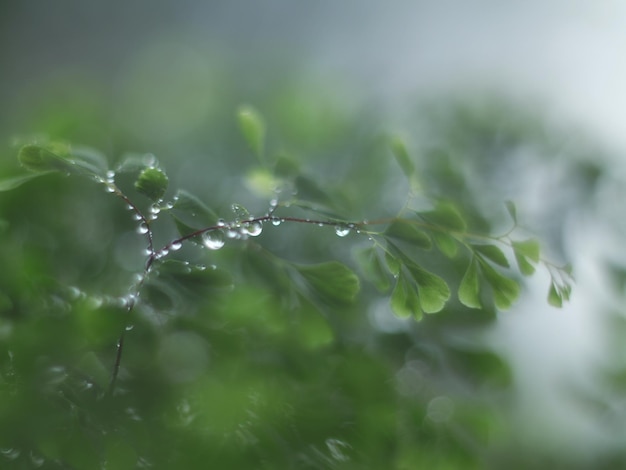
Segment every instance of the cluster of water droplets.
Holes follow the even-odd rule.
[[[232,222],[227,222],[223,219],[219,219],[215,226],[203,232],[201,236],[203,245],[210,250],[220,250],[225,244],[227,239],[238,240],[244,240],[250,237],[255,237],[261,235],[263,228],[262,221],[250,215],[248,211],[242,206],[238,204],[232,204],[232,210],[235,217]]]

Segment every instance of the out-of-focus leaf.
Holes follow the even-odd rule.
[[[389,252],[385,252],[385,260],[388,268],[392,275],[396,276],[400,273],[401,265],[400,261],[390,253]]]
[[[511,201],[506,201],[505,204],[506,209],[514,223],[517,224],[517,212],[515,204]]]
[[[348,267],[341,263],[336,261],[332,261],[314,265],[297,266],[296,268],[305,280],[314,293],[323,299],[332,303],[338,303],[343,304],[350,303],[355,299],[360,287],[358,277]]]
[[[526,257],[522,255],[515,251],[514,253],[520,271],[523,275],[527,276],[532,275],[535,271],[535,267],[530,263]]]
[[[512,245],[514,251],[516,255],[521,255],[528,258],[536,263],[540,261],[540,245],[538,241],[534,239],[530,239],[525,241],[517,242],[513,242]]]
[[[386,236],[411,244],[419,248],[425,249],[429,249],[433,246],[431,240],[427,233],[419,229],[410,221],[402,219],[397,219],[392,222],[384,232]]]
[[[480,267],[486,279],[492,288],[495,304],[498,309],[502,310],[506,310],[510,308],[515,300],[518,298],[520,290],[519,284],[514,280],[502,275],[498,272],[489,264],[481,260]]]
[[[419,215],[428,222],[439,227],[461,232],[466,230],[467,225],[459,211],[452,203],[446,202],[439,202],[434,209],[430,211],[420,212]]]
[[[134,185],[138,192],[143,195],[154,201],[160,200],[166,191],[168,184],[168,177],[160,168],[150,167],[144,169],[139,175]]]
[[[244,138],[258,159],[262,159],[265,139],[265,124],[263,119],[259,112],[254,107],[247,105],[239,107],[237,114],[240,129]]]
[[[175,202],[172,208],[172,215],[182,223],[178,230],[187,228],[185,227],[202,228],[215,224],[218,218],[216,214],[196,196],[184,190],[178,190],[174,198]],[[177,226],[179,225],[177,221]]]
[[[297,193],[297,197],[298,199],[323,205],[327,207],[333,207],[332,199],[316,182],[305,176],[298,176],[295,180],[295,186]]]
[[[52,171],[43,171],[45,172],[32,173],[28,174],[5,179],[0,181],[0,192],[9,191],[16,188],[29,181],[42,175],[50,173]]]
[[[472,248],[478,253],[489,260],[503,267],[509,267],[509,263],[506,257],[499,247],[492,245],[486,245],[472,244]]]
[[[399,166],[408,180],[412,190],[416,191],[420,188],[420,184],[416,172],[415,166],[407,150],[405,143],[400,137],[397,136],[392,138],[390,143],[392,152]]]
[[[432,235],[438,248],[446,257],[450,258],[454,258],[458,252],[458,243],[456,239],[452,236],[446,233],[442,232],[434,232]]]
[[[390,299],[391,307],[395,315],[401,318],[406,318],[413,316],[416,320],[420,320],[422,317],[422,310],[420,307],[420,301],[417,293],[411,283],[409,279],[407,279],[404,273],[400,273]]]
[[[417,284],[418,290],[419,302],[422,310],[426,313],[435,313],[441,311],[450,297],[450,290],[446,282],[440,277],[416,265],[410,265],[408,268]]]
[[[356,259],[365,276],[365,278],[372,282],[380,292],[385,292],[389,290],[391,284],[388,270],[384,267],[375,247],[369,247],[368,248],[362,249],[356,252]]]
[[[57,171],[71,171],[73,163],[70,157],[70,151],[69,146],[63,144],[51,143],[43,146],[32,144],[26,145],[21,148],[19,152],[18,157],[20,164],[30,171],[38,172]]]
[[[478,309],[482,307],[480,300],[480,287],[478,273],[478,268],[476,260],[472,259],[464,276],[459,287],[458,296],[461,303],[470,308]]]
[[[549,304],[553,306],[558,308],[562,308],[563,300],[562,296],[554,283],[552,283],[549,289],[548,295],[547,299]]]

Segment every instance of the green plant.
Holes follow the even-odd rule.
[[[359,332],[359,318],[333,318],[333,312],[357,306],[361,282],[368,282],[389,299],[392,311],[400,318],[423,319],[424,315],[442,312],[452,303],[458,308],[485,311],[510,308],[520,292],[519,275],[532,275],[537,264],[544,264],[552,276],[549,303],[559,305],[569,297],[571,276],[568,268],[559,268],[542,259],[537,240],[516,238],[517,214],[513,203],[505,203],[511,227],[498,236],[482,230],[485,224],[470,218],[455,201],[429,196],[404,142],[397,137],[385,140],[407,181],[409,195],[396,213],[367,220],[353,220],[328,192],[287,156],[266,151],[264,119],[250,106],[240,108],[238,116],[241,132],[258,161],[247,182],[267,201],[265,213],[253,216],[242,204],[232,204],[230,216],[217,213],[189,191],[169,189],[169,177],[153,155],[131,155],[121,160],[113,169],[99,152],[55,142],[34,142],[22,146],[18,161],[31,173],[0,181],[0,191],[14,190],[35,177],[57,173],[82,176],[98,184],[125,206],[146,246],[142,270],[133,280],[129,289],[120,295],[86,294],[82,288],[71,286],[54,287],[80,317],[91,316],[85,312],[102,309],[104,335],[95,334],[98,346],[107,349],[103,339],[119,335],[110,374],[100,354],[87,354],[74,370],[52,379],[54,389],[63,389],[70,409],[81,416],[83,427],[96,433],[117,428],[106,423],[106,400],[125,400],[125,396],[155,381],[162,387],[158,394],[177,393],[153,377],[137,380],[143,359],[135,360],[122,380],[119,375],[125,368],[124,352],[135,324],[164,326],[169,320],[185,322],[184,311],[200,306],[220,310],[219,304],[240,313],[251,309],[237,306],[237,302],[257,302],[260,319],[247,318],[243,324],[268,336],[293,335],[300,346],[313,351],[332,342],[336,330],[344,331],[343,346],[356,355],[348,346]],[[340,256],[319,262],[298,262],[280,257],[265,243],[255,241],[262,233],[292,224],[326,233],[330,228],[342,241],[342,250],[353,253],[353,257]],[[189,361],[202,361],[207,352],[195,336],[171,334],[159,344],[157,357],[168,364],[164,376],[172,383],[186,383],[199,375]],[[64,449],[49,439],[35,440],[40,451],[49,458],[79,466],[101,458],[139,463],[143,442],[127,429],[138,441],[128,450],[118,440],[112,444],[96,439],[95,457],[75,453],[68,459]],[[278,413],[281,393],[293,397],[294,392],[262,383],[255,377],[249,379],[264,404],[253,413]],[[325,442],[335,465],[348,460],[352,445],[331,436]],[[240,268],[263,287],[232,293],[237,287],[235,261],[238,251],[242,259]],[[368,437],[366,429],[377,420],[387,422],[389,409],[380,409],[361,427],[362,441],[386,447],[377,434]],[[217,415],[218,426],[248,439],[240,417]],[[474,352],[486,369],[493,368],[496,382],[508,380],[490,355]],[[449,403],[441,399],[431,406],[434,423],[449,411]],[[207,266],[206,259],[230,246],[236,247],[217,263]],[[223,400],[229,395],[218,392],[222,384],[212,383],[203,388]],[[397,456],[398,468],[414,459],[406,448]],[[93,402],[84,403],[78,384],[94,391]],[[298,312],[297,325],[277,316],[289,311]],[[367,357],[355,361],[377,370],[381,365]],[[184,391],[185,400],[198,400],[193,387]],[[238,323],[223,312],[218,321]],[[267,446],[278,446],[278,438],[255,452],[267,452]],[[225,352],[233,347],[217,337]],[[229,412],[248,399],[233,398],[237,403]],[[390,392],[382,387],[379,392],[383,397]],[[202,452],[194,446],[189,455]],[[341,323],[355,324],[353,331]],[[110,454],[107,444],[118,449]],[[203,322],[198,328],[212,328]],[[345,379],[348,388],[356,385]],[[202,432],[214,438],[203,426]],[[387,454],[381,448],[379,459]],[[183,457],[171,461],[186,462]]]

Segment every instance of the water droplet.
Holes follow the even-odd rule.
[[[130,324],[125,327],[125,331],[129,331],[133,330],[134,326],[135,325]]]
[[[149,229],[146,223],[142,223],[138,226],[137,231],[137,233],[141,234],[145,234],[148,233]]]
[[[337,461],[341,462],[350,461],[350,456],[346,455],[345,451],[351,449],[351,445],[347,443],[338,439],[330,438],[325,441],[327,446],[332,457]]]
[[[168,209],[168,210],[173,208],[174,204],[173,202],[168,202],[165,204],[165,208]],[[177,201],[177,198],[176,199]]]
[[[149,209],[150,213],[154,215],[159,214],[161,210],[161,208],[160,206],[156,204],[152,204]]]
[[[278,218],[272,218],[271,221],[272,225],[277,226],[278,226],[282,223],[282,219]]]
[[[20,456],[21,452],[19,449],[11,448],[0,448],[0,454],[7,459],[11,460],[15,460]]]
[[[38,454],[31,450],[29,456],[32,464],[36,467],[41,467],[45,462],[46,461],[44,457]]]
[[[249,211],[244,207],[239,204],[232,204],[231,208],[237,220],[244,220],[249,218],[250,216]]]
[[[229,226],[225,231],[226,237],[232,239],[236,239],[241,238],[241,234],[238,226],[236,227]]]
[[[169,248],[172,251],[176,251],[180,249],[182,247],[182,243],[180,242],[175,242],[171,244]]]
[[[226,223],[224,219],[220,218],[221,219],[218,219],[216,223],[218,227],[225,227],[226,225]]]
[[[111,182],[107,181],[105,184],[105,191],[109,193],[114,193],[116,189],[114,184]]]
[[[114,171],[110,170],[106,172],[106,179],[107,183],[109,183],[113,184],[116,175]]]
[[[339,237],[343,237],[347,236],[350,232],[351,230],[349,226],[343,225],[337,225],[335,228],[335,232]]]
[[[225,244],[223,231],[219,230],[212,231],[207,231],[202,234],[202,241],[205,246],[209,249],[214,250],[218,250],[222,248]]]
[[[169,254],[169,250],[165,248],[163,248],[154,255],[156,259],[161,259],[168,255]]]
[[[142,215],[138,213],[134,213],[132,216],[133,220],[140,221],[138,220],[142,220]]]
[[[244,229],[246,234],[254,237],[259,236],[262,232],[262,223],[257,221],[258,222],[251,222],[247,224],[244,225]]]
[[[150,248],[147,248],[143,250],[143,254],[146,256],[150,256],[154,253],[153,252]]]
[[[127,204],[126,209],[129,210],[134,210],[134,208],[132,204]]]
[[[206,266],[204,265],[196,265],[196,269],[200,271],[204,271],[206,270]]]

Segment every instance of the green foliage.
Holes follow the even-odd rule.
[[[24,218],[3,207],[10,229],[2,232],[7,250],[0,251],[0,338],[4,348],[0,363],[0,439],[3,449],[20,449],[15,461],[40,460],[53,468],[141,467],[188,468],[410,468],[481,467],[478,448],[497,427],[487,404],[472,392],[479,386],[498,392],[510,386],[510,372],[505,363],[483,345],[467,347],[447,343],[448,332],[472,318],[483,322],[495,309],[509,309],[520,293],[519,279],[545,264],[553,277],[548,303],[559,306],[569,298],[571,275],[543,261],[536,240],[516,241],[513,229],[503,235],[492,234],[461,201],[432,196],[418,178],[420,161],[409,154],[405,142],[395,138],[353,166],[364,173],[335,186],[294,157],[267,149],[265,118],[247,105],[236,114],[241,131],[257,160],[245,179],[253,194],[271,199],[258,202],[241,188],[233,201],[215,203],[218,183],[187,189],[170,188],[167,172],[152,155],[126,155],[113,167],[98,151],[51,142],[27,144],[19,152],[18,161],[29,173],[0,179],[0,191],[23,201]],[[368,202],[386,191],[384,173],[369,175],[370,164],[388,163],[390,150],[409,183],[408,203],[396,209],[386,205],[380,219],[359,220],[349,216],[351,210],[369,211]],[[518,214],[511,202],[506,207],[516,226]],[[73,227],[59,214],[68,214],[78,227]],[[412,207],[414,197],[429,206]],[[330,140],[334,132],[315,129]],[[41,175],[38,184],[21,185]],[[94,185],[106,191],[90,192]]]
[[[157,168],[149,167],[142,170],[137,179],[134,185],[138,192],[155,202],[161,199],[165,193],[168,185],[168,177],[163,171]]]

